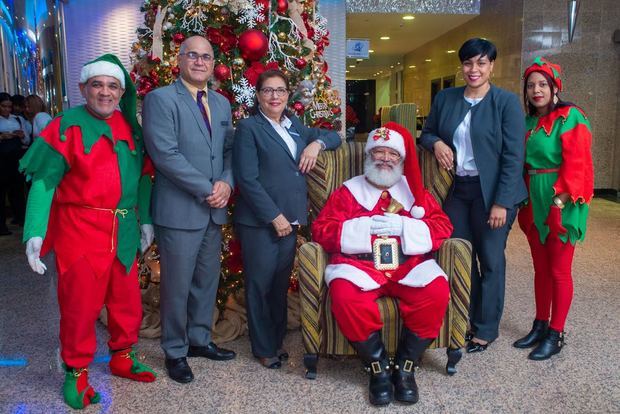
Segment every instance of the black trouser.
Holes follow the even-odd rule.
[[[507,209],[506,224],[499,229],[491,229],[488,222],[490,210],[485,209],[479,177],[460,177],[456,176],[453,188],[443,205],[444,210],[451,220],[454,227],[452,237],[462,238],[472,242],[472,280],[470,310],[470,320],[471,328],[477,338],[489,341],[495,340],[499,334],[499,324],[503,312],[505,289],[505,276],[506,262],[504,252],[508,234],[516,215],[516,208]]]
[[[246,305],[250,339],[253,353],[258,358],[268,358],[276,356],[276,351],[282,347],[287,327],[287,295],[289,284],[289,278],[293,267],[296,250],[296,234],[297,226],[293,226],[293,231],[287,236],[278,238],[272,225],[265,227],[253,227],[235,223],[235,229],[241,243],[243,261]]]
[[[21,149],[19,147],[13,150],[5,151],[1,146],[6,144],[0,144],[0,229],[6,228],[6,211],[5,200],[8,193],[9,200],[13,214],[14,219],[19,223],[23,223],[25,212],[24,179],[18,170],[18,165],[21,153]]]

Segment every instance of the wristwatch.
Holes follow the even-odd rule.
[[[321,148],[321,150],[325,150],[326,149],[326,145],[324,141],[320,139],[316,139],[316,143],[317,142],[320,144]]]
[[[564,202],[557,196],[554,196],[553,198],[553,202],[559,209],[563,209],[565,206]]]

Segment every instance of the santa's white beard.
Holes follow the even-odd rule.
[[[381,169],[376,166],[382,162],[378,161],[373,161],[369,155],[365,160],[364,165],[364,173],[367,180],[371,183],[379,187],[389,188],[396,184],[401,179],[403,172],[403,165],[402,161],[395,165],[392,165],[392,169]]]

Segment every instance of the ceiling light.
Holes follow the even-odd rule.
[[[393,69],[394,67],[394,65],[390,65],[390,68]]]
[[[433,60],[429,59],[425,59],[425,62],[430,62]]]
[[[353,65],[349,65],[349,68],[354,68],[357,66]]]
[[[411,20],[415,19],[415,16],[411,15],[405,15],[401,18],[404,20]]]
[[[456,52],[456,50],[447,50],[446,53],[451,54]]]
[[[364,60],[362,59],[356,59],[356,62],[361,62]]]
[[[345,70],[345,73],[349,73],[349,70]]]
[[[371,49],[370,48],[368,52],[370,53],[374,53],[375,51]]]
[[[409,68],[416,68],[416,65],[410,65]]]
[[[400,65],[400,62],[397,62],[397,65]]]
[[[381,36],[380,39],[383,40],[390,40],[390,37],[388,36]]]

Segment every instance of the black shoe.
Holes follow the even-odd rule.
[[[233,351],[218,347],[215,343],[211,342],[206,346],[190,346],[188,350],[188,357],[204,357],[213,360],[221,361],[234,359],[237,354]]]
[[[489,344],[490,343],[482,344],[472,341],[469,341],[466,347],[466,352],[469,353],[473,353],[482,352],[486,350]]]
[[[277,357],[264,358],[266,357],[258,358],[260,363],[265,367],[269,369],[277,369],[281,368],[282,364],[280,359],[276,356]]]
[[[544,360],[548,359],[552,356],[560,352],[564,344],[564,332],[560,332],[550,328],[545,338],[541,340],[537,347],[529,354],[528,358],[532,360]]]
[[[172,359],[166,359],[165,364],[169,377],[173,380],[180,383],[187,383],[191,382],[194,378],[193,372],[187,362],[187,360],[184,356],[180,358]]]
[[[379,406],[386,405],[393,401],[394,395],[393,387],[390,374],[391,369],[390,362],[379,332],[378,331],[371,334],[366,341],[351,342],[365,366],[366,371],[370,374],[369,387],[369,400],[371,404]]]
[[[474,333],[470,331],[467,331],[464,338],[466,342],[468,342],[472,340],[474,338],[475,334],[475,333]]]
[[[2,228],[0,228],[0,236],[7,236],[12,234],[12,232],[7,229],[9,228],[4,227]]]
[[[548,328],[548,321],[544,320],[534,320],[532,328],[526,336],[521,338],[513,343],[514,347],[522,349],[526,348],[530,348],[538,344],[541,340],[547,336]]]
[[[398,401],[410,404],[416,403],[419,399],[419,395],[414,373],[415,366],[428,346],[433,340],[420,338],[414,333],[403,327],[395,359],[394,369],[392,375],[392,381],[394,385],[394,398]]]
[[[284,349],[278,349],[276,352],[276,354],[280,361],[283,361],[288,360],[289,356],[288,351],[287,351]]]

